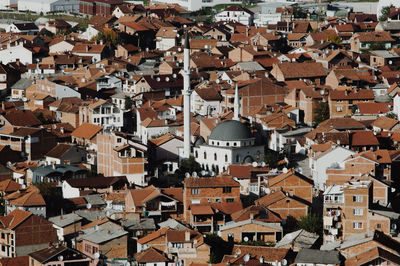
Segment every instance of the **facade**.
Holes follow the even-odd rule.
[[[79,0],[79,13],[87,15],[91,15],[93,16],[98,15],[107,16],[111,15],[115,8],[115,7],[124,3],[123,1],[115,0]]]
[[[103,132],[97,136],[97,172],[106,176],[126,176],[130,183],[142,186],[147,184],[145,177],[147,174],[147,161],[146,157],[147,151],[147,147],[143,144],[128,140],[111,132]]]
[[[79,118],[80,124],[85,123],[89,123],[101,126],[105,129],[118,130],[122,130],[124,120],[123,111],[112,103],[101,99],[79,107]]]
[[[240,23],[244,25],[249,26],[253,25],[254,17],[254,13],[246,8],[244,8],[240,6],[228,6],[227,8],[220,12],[215,15],[215,19],[217,22],[224,21],[230,22],[231,21]]]
[[[38,0],[20,0],[22,1],[18,1],[18,10],[23,11],[29,10],[37,13],[44,12],[42,13],[57,12],[66,12],[64,13],[73,12],[78,12],[79,10],[79,1],[77,0],[50,0],[45,2]]]
[[[256,144],[256,140],[252,135],[250,129],[240,121],[231,120],[223,122],[216,126],[208,138],[207,143],[202,144],[197,147],[194,147],[194,156],[197,162],[205,169],[219,173],[225,171],[229,165],[246,163],[261,162],[264,156],[264,147]]]
[[[236,3],[240,4],[241,2],[242,1],[232,0],[215,0],[203,2],[202,1],[200,2],[196,0],[174,0],[173,3],[178,5],[183,8],[189,11],[197,11],[203,8],[211,8],[219,4],[229,4]],[[171,0],[153,0],[152,3],[156,3],[171,4]]]

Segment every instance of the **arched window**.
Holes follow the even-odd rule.
[[[237,143],[235,142],[232,144],[235,146],[237,146]]]
[[[240,159],[240,157],[237,153],[236,158],[236,163],[238,163]]]
[[[207,155],[205,151],[204,154],[204,159],[207,159]]]
[[[195,151],[195,158],[198,158],[198,151]]]
[[[214,153],[214,158],[215,162],[217,159],[217,155],[218,154]]]
[[[230,143],[228,142],[227,141],[226,146],[230,146]]]
[[[229,161],[228,160],[228,156],[229,155],[225,154],[225,162]]]

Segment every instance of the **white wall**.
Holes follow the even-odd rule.
[[[67,199],[68,198],[73,198],[81,196],[78,188],[74,188],[69,185],[66,181],[63,181],[62,186],[62,190],[63,198]]]
[[[24,47],[22,41],[19,45],[13,46],[8,46],[7,49],[0,50],[0,59],[3,64],[7,64],[11,62],[15,62],[19,58],[20,62],[26,65],[28,64],[32,64],[33,60],[33,56],[32,52]]]

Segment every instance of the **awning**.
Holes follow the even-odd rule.
[[[190,205],[190,208],[192,215],[213,215],[214,213],[212,208],[208,205]]]

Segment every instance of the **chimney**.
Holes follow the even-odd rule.
[[[254,212],[251,211],[250,214],[250,220],[254,220]]]
[[[189,242],[190,240],[190,231],[186,230],[188,231],[185,231],[185,242]]]

